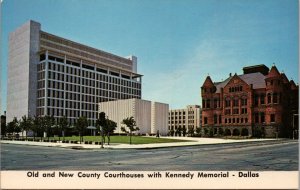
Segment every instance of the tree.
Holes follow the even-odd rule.
[[[132,144],[132,132],[140,130],[138,129],[140,128],[136,127],[136,122],[132,116],[130,117],[129,117],[125,119],[123,119],[122,124],[125,124],[126,126],[129,130],[128,132],[125,127],[122,127],[121,129],[122,131],[128,133],[129,131],[130,139],[130,144]]]
[[[20,133],[21,131],[20,126],[19,128],[19,123],[16,117],[14,117],[14,119],[10,122],[7,124],[8,132],[11,133]]]
[[[177,127],[176,133],[177,133],[180,138],[181,136],[182,129],[180,125],[178,129]]]
[[[7,126],[4,118],[3,120],[2,117],[6,117],[5,116],[1,116],[1,124],[0,123],[1,127],[1,135],[5,136],[7,131]]]
[[[103,130],[107,124],[107,122],[106,117],[104,112],[101,112],[99,115],[98,120],[97,118],[96,125],[97,131],[99,131],[101,136],[101,148],[105,148],[103,146],[105,138],[104,136],[104,132]]]
[[[186,132],[187,132],[185,127],[183,127],[182,132],[183,136],[185,137],[186,136]]]
[[[33,131],[33,135],[34,141],[36,136],[40,131],[41,133],[41,118],[39,116],[35,116],[33,120],[33,124],[31,128],[31,130]]]
[[[65,132],[68,127],[69,127],[69,123],[67,117],[65,116],[61,117],[59,120],[59,124],[58,126],[60,130],[59,133],[59,139],[60,141],[60,137],[63,136],[63,140],[65,140]]]
[[[173,130],[175,129],[171,129],[169,133],[170,133],[170,136],[174,136],[175,131]]]
[[[197,126],[196,131],[197,136],[201,136],[201,129],[202,128],[198,127]]]
[[[189,127],[188,132],[188,133],[192,138],[194,135],[194,128],[193,127]]]
[[[117,123],[111,120],[107,119],[106,120],[106,126],[104,128],[104,133],[107,137],[108,141],[108,146],[110,142],[110,134],[114,133],[114,131],[117,127]]]
[[[44,128],[47,134],[48,141],[49,141],[50,135],[52,131],[52,128],[55,124],[55,120],[52,114],[52,116],[45,115],[47,116],[44,116]]]
[[[83,140],[83,136],[84,132],[88,126],[88,121],[86,117],[79,117],[77,120],[76,125],[75,123],[75,128],[78,133],[79,131],[80,141],[80,145]]]
[[[224,135],[224,131],[223,128],[219,128],[219,135],[222,136]]]
[[[23,134],[25,130],[25,137],[27,141],[27,134],[28,130],[30,130],[32,128],[33,124],[33,120],[30,116],[28,117],[25,115],[24,115],[19,122],[20,127],[22,131]]]

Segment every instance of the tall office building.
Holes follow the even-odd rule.
[[[189,105],[185,108],[187,109],[177,109],[169,110],[169,130],[174,130],[175,132],[178,128],[185,129],[186,131],[191,128],[195,130],[199,127],[201,126],[201,107],[198,105]]]
[[[67,116],[72,124],[78,117],[85,116],[89,119],[94,122],[97,116],[98,103],[108,101],[119,99],[141,98],[141,81],[142,75],[137,74],[137,59],[134,55],[126,58],[115,55],[75,42],[53,35],[41,30],[41,24],[34,21],[29,21],[10,34],[9,43],[8,86],[7,101],[7,122],[11,121],[15,117],[21,118],[24,115],[35,116],[52,115],[56,118]]]

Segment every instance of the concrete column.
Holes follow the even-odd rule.
[[[44,115],[48,115],[47,111],[48,101],[47,102],[48,96],[48,92],[47,94],[48,88],[48,63],[49,65],[48,60],[48,49],[45,54],[46,59],[45,60],[45,98],[44,111]]]

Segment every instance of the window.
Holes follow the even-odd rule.
[[[265,123],[265,113],[264,112],[260,112],[260,117],[261,123]]]
[[[260,99],[260,103],[261,105],[265,104],[265,94],[261,94]]]
[[[254,116],[255,120],[255,123],[259,123],[259,117],[258,113],[256,113],[254,114],[255,118]]]
[[[206,100],[202,100],[202,107],[205,108],[206,108],[205,101]]]
[[[270,121],[271,122],[275,122],[275,114],[271,114],[270,118],[271,116]]]
[[[238,99],[234,99],[233,104],[234,108],[235,107],[239,106],[239,102]]]
[[[247,108],[242,108],[241,110],[241,114],[247,114]]]
[[[214,108],[217,108],[218,106],[218,99],[214,99]]]
[[[273,103],[278,103],[278,97],[277,93],[274,93],[273,96]]]
[[[204,117],[204,124],[207,124],[207,117]]]
[[[206,103],[206,108],[210,108],[210,99],[208,99]]]
[[[218,117],[215,113],[214,118],[214,124],[217,124]]]
[[[247,104],[247,98],[242,98],[241,100],[241,104],[242,106],[246,106]]]
[[[239,114],[239,110],[240,109],[237,108],[233,109],[233,114]]]
[[[231,110],[229,109],[225,109],[225,115],[230,115],[231,114]]]
[[[260,96],[256,95],[254,97],[254,105],[257,106],[258,105],[258,101],[259,97]]]
[[[245,123],[248,123],[248,118],[245,118]]]
[[[230,107],[230,99],[226,99],[225,102],[225,107]]]
[[[45,58],[45,54],[41,54],[40,57],[40,61],[41,61],[45,60],[46,56]]]
[[[219,124],[223,123],[222,122],[222,118],[220,114],[219,116]]]
[[[269,92],[267,96],[268,102],[269,105],[271,102],[271,94]]]

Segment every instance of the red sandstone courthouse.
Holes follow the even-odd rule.
[[[293,80],[289,81],[285,74],[278,71],[275,65],[270,69],[264,65],[258,65],[243,68],[244,74],[231,76],[224,81],[220,82],[213,82],[209,75],[201,88],[202,102],[202,126],[205,135],[216,136],[232,136],[275,137],[288,137],[290,138],[298,136],[298,87]]]

